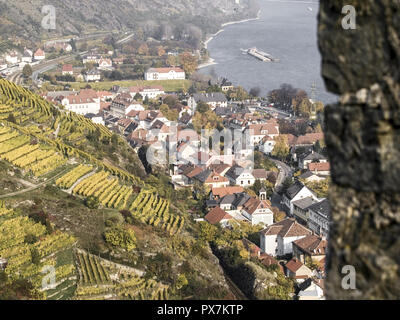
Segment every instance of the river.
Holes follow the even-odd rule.
[[[217,75],[221,77],[226,77],[236,85],[240,85],[249,90],[253,87],[260,87],[263,97],[271,90],[277,88],[283,83],[288,83],[299,89],[305,89],[310,95],[313,82],[316,86],[316,98],[325,103],[337,101],[337,97],[327,92],[321,76],[321,57],[317,44],[317,19],[319,3],[315,1],[304,1],[298,0],[280,1],[260,0],[261,13],[259,19],[241,23],[228,25],[223,28],[223,32],[218,33],[207,45],[211,57],[216,64],[199,69],[201,73]],[[278,62],[262,62],[253,57],[242,53],[241,49],[246,49],[255,47],[270,54],[275,58],[281,60]]]

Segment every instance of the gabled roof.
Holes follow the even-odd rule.
[[[266,179],[268,174],[268,172],[264,169],[254,169],[252,173],[255,178],[258,179]]]
[[[301,239],[294,241],[293,244],[300,248],[303,251],[307,252],[310,256],[317,255],[324,255],[326,254],[327,244],[328,246],[327,240],[323,239],[320,237],[316,235],[312,234]]]
[[[314,172],[313,174],[312,172],[308,170],[308,171],[305,172],[298,177],[300,179],[306,179],[311,177],[314,176]]]
[[[269,201],[265,200],[260,200],[256,198],[251,198],[244,204],[243,208],[247,213],[251,214],[251,215],[255,213],[256,210],[261,209],[267,209],[271,210],[271,207]]]
[[[234,180],[235,180],[243,173],[244,169],[244,168],[238,165],[234,165],[226,172],[225,176],[226,176]]]
[[[294,258],[291,260],[285,265],[287,269],[294,273],[296,273],[303,265],[303,263],[299,260],[296,258]]]
[[[308,169],[311,171],[330,171],[330,163],[328,162],[313,162],[308,164]]]
[[[208,170],[209,169],[219,174],[220,174],[230,167],[229,165],[222,163],[220,164],[212,164],[208,166]]]
[[[269,121],[269,122],[261,124],[250,124],[248,127],[249,130],[253,130],[253,135],[275,135],[279,134],[279,126],[277,122],[275,121]]]
[[[287,198],[291,200],[292,199],[304,188],[307,188],[313,195],[314,193],[314,192],[306,187],[304,184],[299,181],[297,181],[286,190],[285,194],[287,197]]]
[[[212,224],[216,224],[221,222],[223,220],[228,220],[233,219],[233,217],[219,207],[218,206],[214,208],[205,216],[205,220]]]
[[[287,237],[306,236],[312,234],[312,231],[311,231],[302,225],[297,222],[294,218],[288,218],[269,226],[265,229],[260,232],[261,234],[268,235],[278,235],[282,237]]]
[[[328,199],[325,199],[321,201],[310,206],[308,209],[318,213],[328,218],[330,217],[331,207]]]
[[[199,167],[195,167],[194,169],[189,172],[184,174],[185,175],[190,178],[192,178],[199,174],[203,171],[203,169]]]
[[[304,156],[303,159],[304,160],[309,160],[313,161],[320,160],[324,160],[328,159],[324,156],[316,152],[312,151],[311,152]]]
[[[62,66],[62,71],[65,72],[72,72],[73,70],[73,65],[71,64],[66,64]]]
[[[322,133],[310,133],[303,135],[296,138],[295,144],[298,145],[310,145],[315,143],[318,141],[323,139],[324,138],[324,134]]]
[[[211,191],[214,197],[222,198],[227,195],[244,192],[244,188],[239,186],[228,186],[226,187],[212,188]]]

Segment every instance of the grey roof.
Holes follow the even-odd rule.
[[[222,93],[218,92],[213,92],[215,93],[207,93],[203,94],[203,93],[198,94],[194,94],[193,97],[194,98],[196,102],[201,101],[208,103],[209,102],[226,102],[227,100],[226,96]]]
[[[235,165],[229,169],[226,173],[225,176],[234,180],[236,180],[238,176],[240,176],[244,170],[244,168],[240,166],[236,165]]]
[[[312,152],[310,153],[303,158],[303,160],[321,160],[326,159],[326,157],[316,152]]]
[[[314,175],[311,171],[307,170],[309,171],[307,171],[299,176],[300,179],[306,179]]]
[[[235,200],[236,199],[235,194],[229,194],[225,196],[221,199],[220,204],[233,204]]]
[[[209,177],[212,172],[213,171],[206,169],[208,170],[205,170],[193,177],[203,183],[205,182],[208,177]]]
[[[307,197],[293,202],[293,204],[301,209],[305,210],[306,209],[316,202],[312,197]]]
[[[236,198],[233,204],[236,208],[242,206],[251,198],[248,194],[243,192],[244,193],[236,194],[235,193]]]
[[[228,204],[232,205],[237,208],[238,207],[242,206],[251,198],[247,193],[243,192],[242,193],[238,193],[227,195],[220,200],[219,204]]]
[[[286,195],[289,199],[293,199],[305,186],[305,185],[299,181],[297,181],[287,189],[285,193]]]
[[[330,217],[331,209],[330,204],[328,199],[325,199],[321,201],[314,204],[309,207],[309,210],[311,210],[320,214],[328,218]]]
[[[218,205],[218,201],[214,200],[206,200],[206,206],[209,207],[216,207]]]

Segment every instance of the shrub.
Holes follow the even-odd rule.
[[[136,237],[133,230],[129,228],[121,226],[116,226],[109,228],[105,231],[104,235],[106,242],[115,247],[118,247],[128,251],[130,251],[136,248]]]

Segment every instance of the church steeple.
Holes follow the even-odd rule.
[[[262,200],[267,200],[267,193],[265,189],[263,188],[265,187],[262,187],[259,192],[259,199]]]

